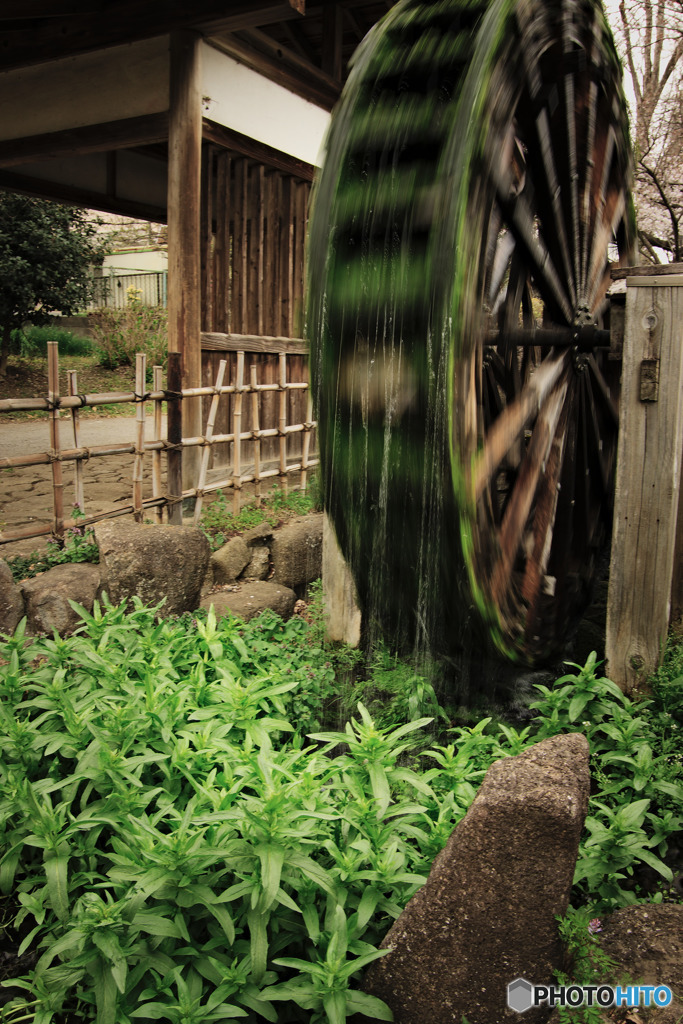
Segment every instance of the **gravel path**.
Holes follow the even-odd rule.
[[[0,530],[9,532],[31,525],[48,525],[52,519],[52,478],[50,465],[0,469]],[[85,513],[95,514],[132,501],[133,454],[90,459],[84,463]],[[49,446],[48,423],[46,419],[0,424],[0,458],[47,451]],[[80,444],[85,447],[133,442],[135,435],[135,419],[131,417],[85,418],[80,420]],[[45,543],[44,537],[0,545],[0,558],[41,548]],[[63,467],[65,513],[67,517],[75,500],[74,485],[75,475],[73,462],[64,462]],[[60,442],[63,448],[73,447],[73,434],[70,421],[65,418],[60,423]],[[143,497],[151,497],[151,464],[147,463],[144,473]],[[153,423],[150,417],[146,423],[146,439],[153,439]]]

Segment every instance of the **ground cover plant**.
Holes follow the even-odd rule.
[[[43,550],[35,550],[27,554],[14,556],[6,560],[7,564],[16,582],[31,578],[60,564],[86,562],[99,563],[99,551],[92,526],[79,525],[86,516],[77,503],[72,508],[72,517],[77,525],[66,529],[64,540],[61,544],[54,538],[49,538]]]
[[[306,491],[296,490],[286,491],[277,485],[273,485],[270,490],[260,501],[252,500],[245,503],[237,514],[233,512],[232,501],[228,502],[222,490],[217,491],[215,497],[203,508],[200,523],[200,527],[209,540],[212,550],[218,549],[231,537],[265,522],[275,528],[295,516],[308,514],[319,510],[317,486],[314,479]]]
[[[350,721],[332,719],[340,707],[337,654],[322,643],[320,623],[265,614],[247,625],[208,614],[163,620],[138,604],[132,609],[98,605],[72,638],[24,638],[22,627],[0,649],[0,880],[5,938],[35,960],[30,970],[6,991],[5,1022],[129,1024],[138,1019],[202,1024],[209,1021],[338,1022],[360,1009],[377,1019],[390,1019],[383,1006],[358,990],[363,968],[377,956],[380,939],[418,886],[470,803],[491,761],[559,732],[585,731],[591,744],[594,791],[577,867],[574,903],[588,919],[641,898],[670,899],[667,842],[679,830],[682,768],[676,740],[683,684],[674,667],[657,682],[653,697],[634,703],[601,676],[595,658],[571,669],[553,688],[539,687],[524,729],[486,717],[473,726],[448,726],[428,680],[395,664],[403,679],[379,725],[361,702]],[[664,889],[655,894],[637,888],[642,867],[661,877]],[[386,692],[392,661],[384,652],[378,668]],[[409,699],[421,687],[428,714]]]

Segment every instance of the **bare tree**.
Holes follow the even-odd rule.
[[[683,260],[683,101],[681,97],[683,82],[683,0],[613,0],[608,6],[614,24],[617,41],[628,72],[634,105],[634,137],[637,165],[636,196],[641,252],[648,261]]]

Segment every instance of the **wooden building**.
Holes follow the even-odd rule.
[[[365,33],[393,4],[393,0],[146,0],[4,0],[0,12],[0,187],[169,224],[169,350],[181,353],[183,388],[202,384],[202,341],[215,351],[232,347],[228,335],[300,339],[304,277],[303,257],[308,197],[330,111],[338,97],[350,57]],[[184,403],[184,435],[202,434],[200,399]],[[192,480],[192,459],[185,464]]]

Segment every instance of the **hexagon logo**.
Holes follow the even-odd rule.
[[[520,977],[508,984],[508,988],[507,1003],[509,1008],[519,1013],[524,1013],[533,1006],[533,986],[526,980]]]

